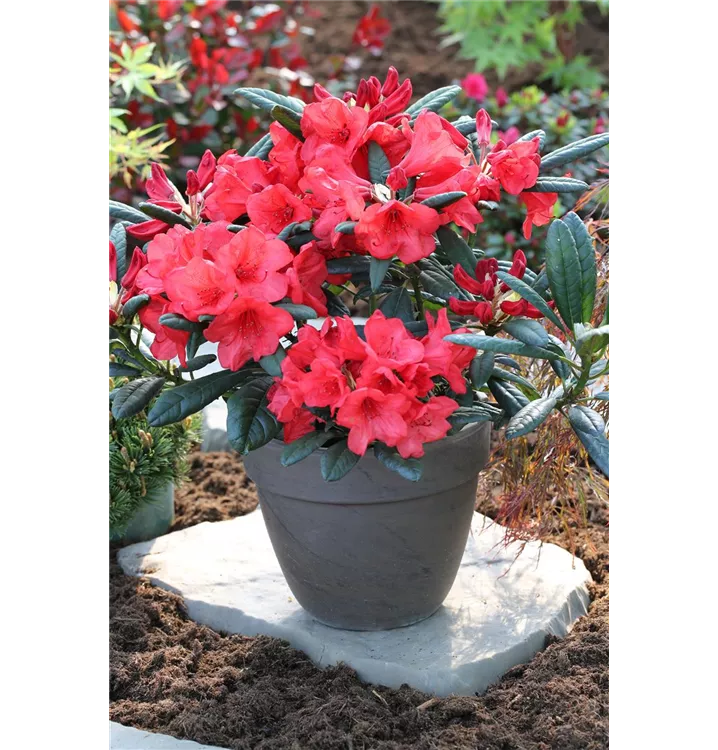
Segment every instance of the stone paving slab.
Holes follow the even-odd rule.
[[[110,750],[227,750],[214,746],[210,746],[186,740],[180,740],[171,736],[148,732],[131,727],[127,727],[115,722],[110,722]]]

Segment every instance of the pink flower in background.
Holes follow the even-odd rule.
[[[483,101],[487,94],[489,89],[487,82],[483,75],[479,73],[471,73],[466,76],[461,83],[463,89],[467,96],[477,101]]]
[[[521,136],[520,132],[516,126],[511,126],[504,132],[499,131],[498,134],[500,139],[504,141],[508,145],[515,143]]]
[[[507,93],[503,87],[496,88],[495,96],[497,105],[500,109],[504,107],[509,103],[509,98]]]

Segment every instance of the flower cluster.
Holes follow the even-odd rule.
[[[363,456],[369,444],[377,440],[390,447],[395,447],[403,458],[424,456],[424,444],[443,438],[451,427],[447,419],[460,405],[448,396],[434,394],[436,387],[435,378],[444,378],[456,393],[466,393],[464,372],[473,357],[473,350],[442,340],[452,331],[444,308],[435,320],[427,312],[428,334],[420,339],[413,337],[399,319],[385,317],[381,311],[376,311],[365,324],[363,341],[349,318],[328,318],[320,330],[307,326],[299,331],[297,344],[290,347],[282,364],[282,375],[269,392],[269,408],[284,425],[284,440],[290,442],[313,430],[315,420],[329,420],[349,430],[348,445],[352,452]],[[327,410],[325,419],[306,408]]]

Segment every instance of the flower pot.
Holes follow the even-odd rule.
[[[174,483],[170,480],[166,485],[146,497],[144,502],[140,505],[132,517],[122,535],[110,534],[110,541],[116,542],[131,543],[149,540],[167,533],[174,520]]]
[[[321,449],[302,461],[284,469],[279,463],[284,444],[276,440],[243,458],[247,472],[257,486],[261,509],[275,553],[294,597],[314,618],[329,626],[353,630],[381,630],[410,625],[431,616],[442,604],[454,581],[466,544],[475,503],[478,474],[487,463],[489,452],[490,423],[471,424],[451,437],[425,445],[423,478],[414,483],[385,468],[370,450],[342,480],[327,484],[320,475]]]

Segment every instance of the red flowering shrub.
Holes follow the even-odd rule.
[[[448,86],[408,106],[409,85],[391,68],[385,83],[369,78],[344,102],[318,87],[314,104],[252,88],[237,92],[271,113],[276,123],[246,155],[205,153],[196,171],[188,171],[184,195],[156,164],[139,209],[111,202],[111,213],[117,220],[110,237],[110,280],[119,286],[111,300],[111,334],[149,374],[148,401],[157,393],[159,377],[173,382],[148,411],[150,425],[182,418],[229,391],[229,441],[241,452],[253,450],[280,434],[287,444],[286,464],[324,445],[345,441],[346,451],[361,457],[370,445],[386,465],[416,480],[425,446],[474,421],[509,419],[509,431],[520,435],[535,418],[536,399],[544,399],[547,410],[574,405],[591,377],[590,365],[605,346],[606,330],[591,327],[595,293],[595,269],[591,240],[575,213],[551,225],[546,274],[529,271],[522,251],[509,263],[485,258],[465,240],[505,193],[519,196],[528,209],[527,222],[542,223],[557,193],[587,187],[573,178],[545,174],[604,144],[608,136],[595,136],[541,158],[541,132],[513,144],[490,144],[492,121],[483,109],[472,119],[450,123],[434,112],[459,90]],[[555,363],[562,382],[560,394],[543,397],[523,377],[495,369],[494,353],[544,358]],[[181,372],[198,370],[210,360],[196,351],[204,341],[213,342],[223,371],[185,382]],[[371,316],[357,327],[339,294],[369,300]],[[127,330],[137,314],[140,325],[154,334],[148,359]],[[575,413],[580,438],[593,417]],[[563,341],[570,341],[581,362],[571,363]],[[545,318],[556,330],[552,335],[538,321]],[[181,370],[161,361],[178,358]],[[327,317],[314,328],[306,320]],[[595,427],[589,442],[601,443]],[[140,409],[147,404],[132,391]]]

